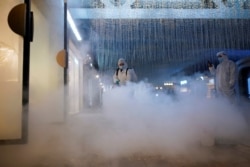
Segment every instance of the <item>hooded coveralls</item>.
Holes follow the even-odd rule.
[[[134,70],[129,68],[128,67],[127,63],[126,62],[123,58],[120,58],[118,61],[118,69],[119,67],[118,71],[115,72],[113,76],[113,82],[118,85],[125,85],[127,81],[132,82],[133,82],[137,81],[137,77]]]
[[[232,61],[228,59],[227,55],[223,52],[216,53],[220,63],[215,70],[214,66],[208,68],[210,69],[211,74],[215,75],[215,84],[217,95],[220,96],[230,98],[228,99],[233,100],[235,93],[236,74],[236,64]]]

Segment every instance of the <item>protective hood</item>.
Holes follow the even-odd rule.
[[[118,67],[121,69],[126,69],[128,67],[127,63],[124,58],[120,58],[118,61]]]
[[[216,55],[220,63],[226,60],[228,60],[228,57],[226,53],[227,52],[221,51],[216,54]]]

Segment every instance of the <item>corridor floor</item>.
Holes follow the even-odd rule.
[[[4,145],[0,146],[0,167],[250,167],[250,140],[245,140],[232,145],[220,143],[210,147],[203,146],[189,147],[180,151],[161,152],[161,148],[158,148],[155,152],[151,152],[147,149],[135,149],[135,152],[128,150],[123,152],[127,147],[131,149],[137,145],[112,148],[118,146],[117,140],[109,141],[105,141],[101,146],[98,142],[96,147],[89,144],[93,138],[85,139],[89,136],[95,136],[95,133],[101,133],[96,131],[98,128],[101,132],[104,126],[113,123],[103,119],[102,114],[97,112],[98,113],[89,113],[79,114],[69,117],[66,122],[59,122],[49,123],[39,120],[37,116],[36,120],[31,118],[30,135],[28,143],[23,145]],[[123,140],[120,144],[127,144]],[[139,143],[144,141],[136,141],[133,143]],[[103,152],[103,150],[110,150],[110,152]],[[99,124],[93,123],[94,122],[99,122]],[[104,147],[101,149],[98,147]]]

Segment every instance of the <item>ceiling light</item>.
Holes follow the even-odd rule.
[[[79,41],[83,40],[82,39],[78,31],[73,19],[69,11],[67,9],[67,21],[68,21],[73,32],[76,37],[77,40]]]
[[[222,0],[222,1],[226,7],[230,8],[234,6],[233,2],[230,0]]]
[[[246,0],[243,5],[243,8],[246,9],[250,9],[250,0]]]
[[[105,4],[102,2],[100,1],[102,0],[94,0],[91,5],[93,8],[105,8]]]

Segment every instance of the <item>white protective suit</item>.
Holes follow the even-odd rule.
[[[233,61],[229,60],[225,52],[222,51],[217,53],[217,56],[220,63],[218,65],[216,70],[212,64],[212,67],[209,67],[211,74],[215,75],[215,86],[218,96],[226,97],[230,99],[231,100],[233,100],[235,93],[236,75],[236,65]]]
[[[128,66],[125,60],[126,59],[120,58],[118,61],[118,67],[113,76],[113,82],[117,85],[124,85],[128,82],[136,82],[137,80],[137,76],[134,70],[130,68],[128,68]]]

